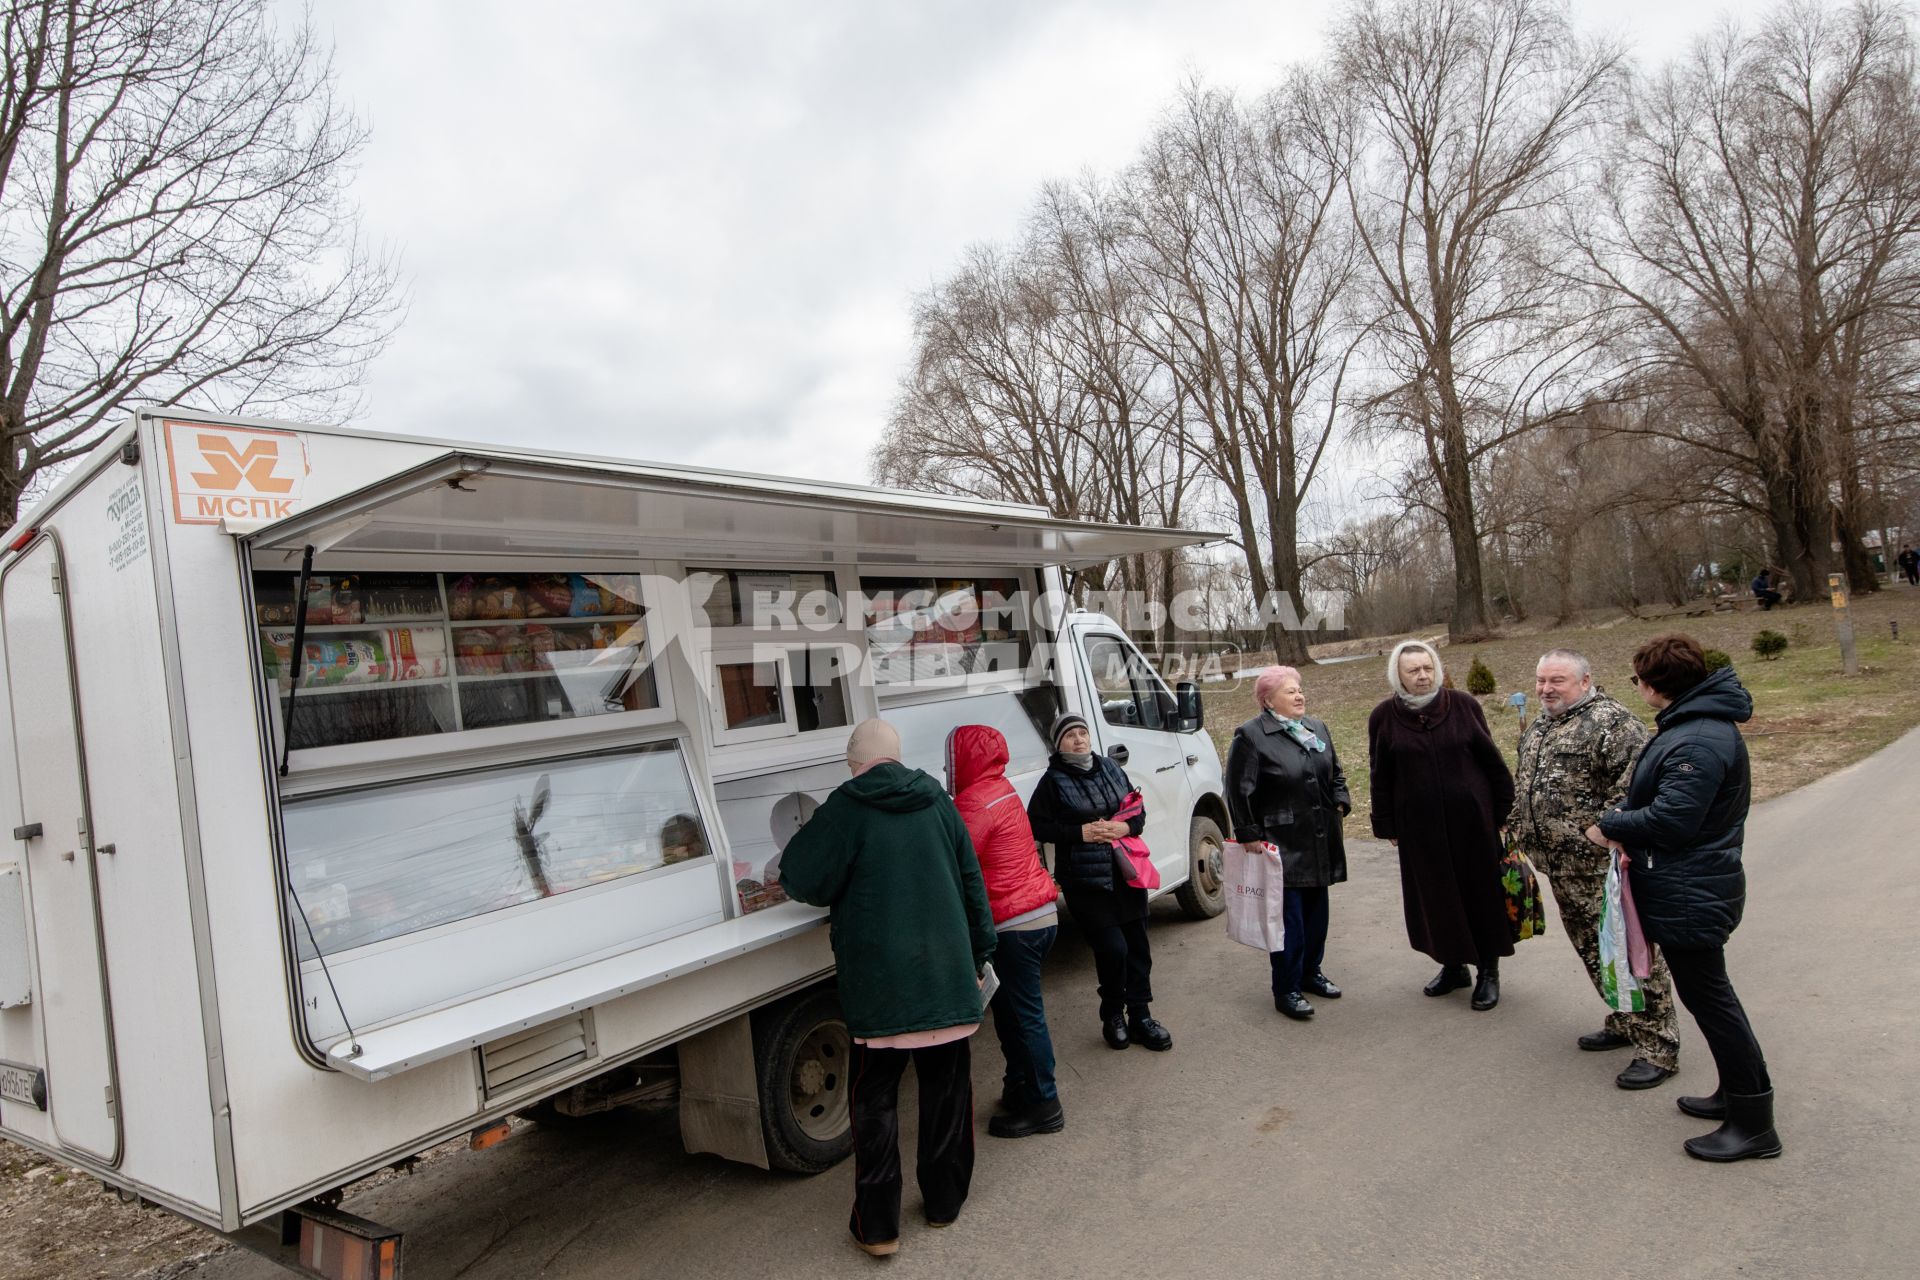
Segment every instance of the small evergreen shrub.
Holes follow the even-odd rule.
[[[1755,654],[1763,659],[1770,660],[1775,658],[1789,647],[1789,640],[1784,634],[1770,629],[1763,629],[1753,636],[1751,646]]]
[[[1707,672],[1713,672],[1731,666],[1732,660],[1729,654],[1722,650],[1713,648],[1704,649],[1704,656]]]
[[[1497,692],[1497,682],[1492,672],[1476,654],[1473,660],[1467,678],[1467,692],[1475,696],[1488,696]]]

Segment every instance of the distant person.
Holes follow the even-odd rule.
[[[1911,545],[1904,544],[1897,558],[1897,562],[1900,573],[1910,586],[1920,586],[1920,552],[1916,552]]]
[[[1588,660],[1574,650],[1556,649],[1543,654],[1536,665],[1536,692],[1543,711],[1520,738],[1515,801],[1508,819],[1509,834],[1549,882],[1563,928],[1597,992],[1604,991],[1598,941],[1609,855],[1585,836],[1604,811],[1625,797],[1635,759],[1651,735],[1638,716],[1594,685]],[[1650,978],[1641,981],[1647,1007],[1641,1012],[1609,1011],[1600,1030],[1579,1036],[1578,1048],[1595,1053],[1631,1047],[1635,1055],[1614,1080],[1623,1089],[1646,1089],[1663,1083],[1677,1071],[1679,1048],[1677,1017],[1665,962],[1656,958]]]
[[[1719,1085],[1710,1096],[1677,1098],[1678,1107],[1688,1115],[1724,1121],[1718,1130],[1683,1142],[1688,1155],[1716,1163],[1778,1156],[1783,1148],[1774,1126],[1774,1092],[1764,1055],[1727,973],[1724,947],[1742,919],[1746,889],[1742,853],[1750,795],[1750,757],[1738,726],[1751,718],[1753,702],[1730,666],[1708,673],[1703,648],[1689,636],[1674,633],[1649,640],[1633,655],[1634,681],[1647,704],[1655,709],[1657,732],[1637,761],[1624,803],[1603,815],[1588,837],[1624,850],[1635,905],[1647,939],[1662,950],[1677,992],[1706,1039],[1719,1073]]]
[[[897,1087],[910,1060],[918,1080],[919,1120],[917,1175],[929,1226],[946,1226],[956,1219],[968,1195],[974,1158],[969,1040],[983,1013],[980,980],[996,944],[992,916],[966,826],[944,789],[929,775],[901,764],[899,734],[883,720],[870,719],[855,727],[846,752],[852,779],[838,787],[789,841],[781,856],[779,881],[792,899],[828,908],[839,995],[853,1042],[848,1072],[856,1190],[849,1228],[856,1245],[874,1257],[896,1253],[899,1247],[902,1184],[897,1111]]]
[[[1368,722],[1373,832],[1398,850],[1405,921],[1410,945],[1442,966],[1423,993],[1435,998],[1472,984],[1471,1008],[1485,1012],[1500,1000],[1498,961],[1514,951],[1500,867],[1504,851],[1498,825],[1513,803],[1513,780],[1475,697],[1446,686],[1438,650],[1422,641],[1405,641],[1389,655],[1387,678],[1393,693],[1373,709]]]
[[[1110,1049],[1123,1050],[1134,1044],[1159,1052],[1172,1048],[1171,1033],[1151,1015],[1151,952],[1147,931],[1148,890],[1127,883],[1117,872],[1114,841],[1144,830],[1144,812],[1118,822],[1114,818],[1134,788],[1117,762],[1094,751],[1088,722],[1071,712],[1055,719],[1050,732],[1054,752],[1028,803],[1027,813],[1036,839],[1055,848],[1054,871],[1073,917],[1095,956],[1102,1034]]]
[[[1771,573],[1769,569],[1763,567],[1750,584],[1753,595],[1760,603],[1762,611],[1768,611],[1782,600],[1782,593],[1774,587]]]
[[[1308,715],[1299,672],[1291,666],[1268,667],[1255,681],[1254,696],[1262,712],[1236,729],[1226,761],[1226,793],[1235,839],[1244,844],[1264,844],[1278,850],[1284,870],[1284,949],[1269,953],[1273,996],[1277,1011],[1294,1020],[1309,1020],[1315,1011],[1306,993],[1337,1000],[1343,993],[1322,971],[1329,926],[1329,886],[1348,879],[1342,821],[1352,808],[1347,783],[1326,723]]]
[[[988,1129],[995,1137],[1014,1138],[1061,1131],[1065,1122],[1055,1077],[1055,1059],[1042,994],[1042,963],[1056,939],[1059,918],[1056,905],[1059,889],[1038,857],[1034,835],[1018,793],[1004,775],[1010,756],[1005,736],[988,725],[961,725],[950,732],[947,743],[948,782],[979,862],[997,935],[993,963],[1000,987],[990,1006],[1005,1063],[1001,1100],[1004,1111],[990,1118]]]

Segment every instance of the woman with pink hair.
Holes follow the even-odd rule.
[[[1262,712],[1236,729],[1226,761],[1226,792],[1235,839],[1244,844],[1265,845],[1278,850],[1284,869],[1284,950],[1269,953],[1276,1010],[1293,1020],[1307,1020],[1315,1012],[1305,993],[1336,1000],[1343,993],[1321,971],[1329,925],[1329,886],[1347,879],[1342,820],[1352,808],[1346,780],[1325,722],[1305,714],[1306,703],[1299,671],[1289,665],[1266,668],[1255,680],[1254,693]]]

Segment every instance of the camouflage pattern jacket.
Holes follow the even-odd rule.
[[[1584,831],[1626,795],[1636,759],[1651,735],[1644,723],[1618,701],[1596,690],[1585,702],[1558,717],[1541,714],[1525,732],[1519,746],[1514,805],[1508,820],[1510,834],[1544,874],[1605,875],[1607,850],[1586,840]]]

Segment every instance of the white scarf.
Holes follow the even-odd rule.
[[[1444,670],[1440,656],[1434,646],[1418,640],[1407,640],[1396,645],[1389,655],[1388,678],[1391,688],[1404,705],[1413,710],[1422,710],[1437,699],[1444,686]],[[1421,695],[1411,694],[1405,687],[1400,676],[1399,663],[1401,655],[1410,650],[1422,650],[1431,658],[1434,668],[1434,685],[1428,693]]]

